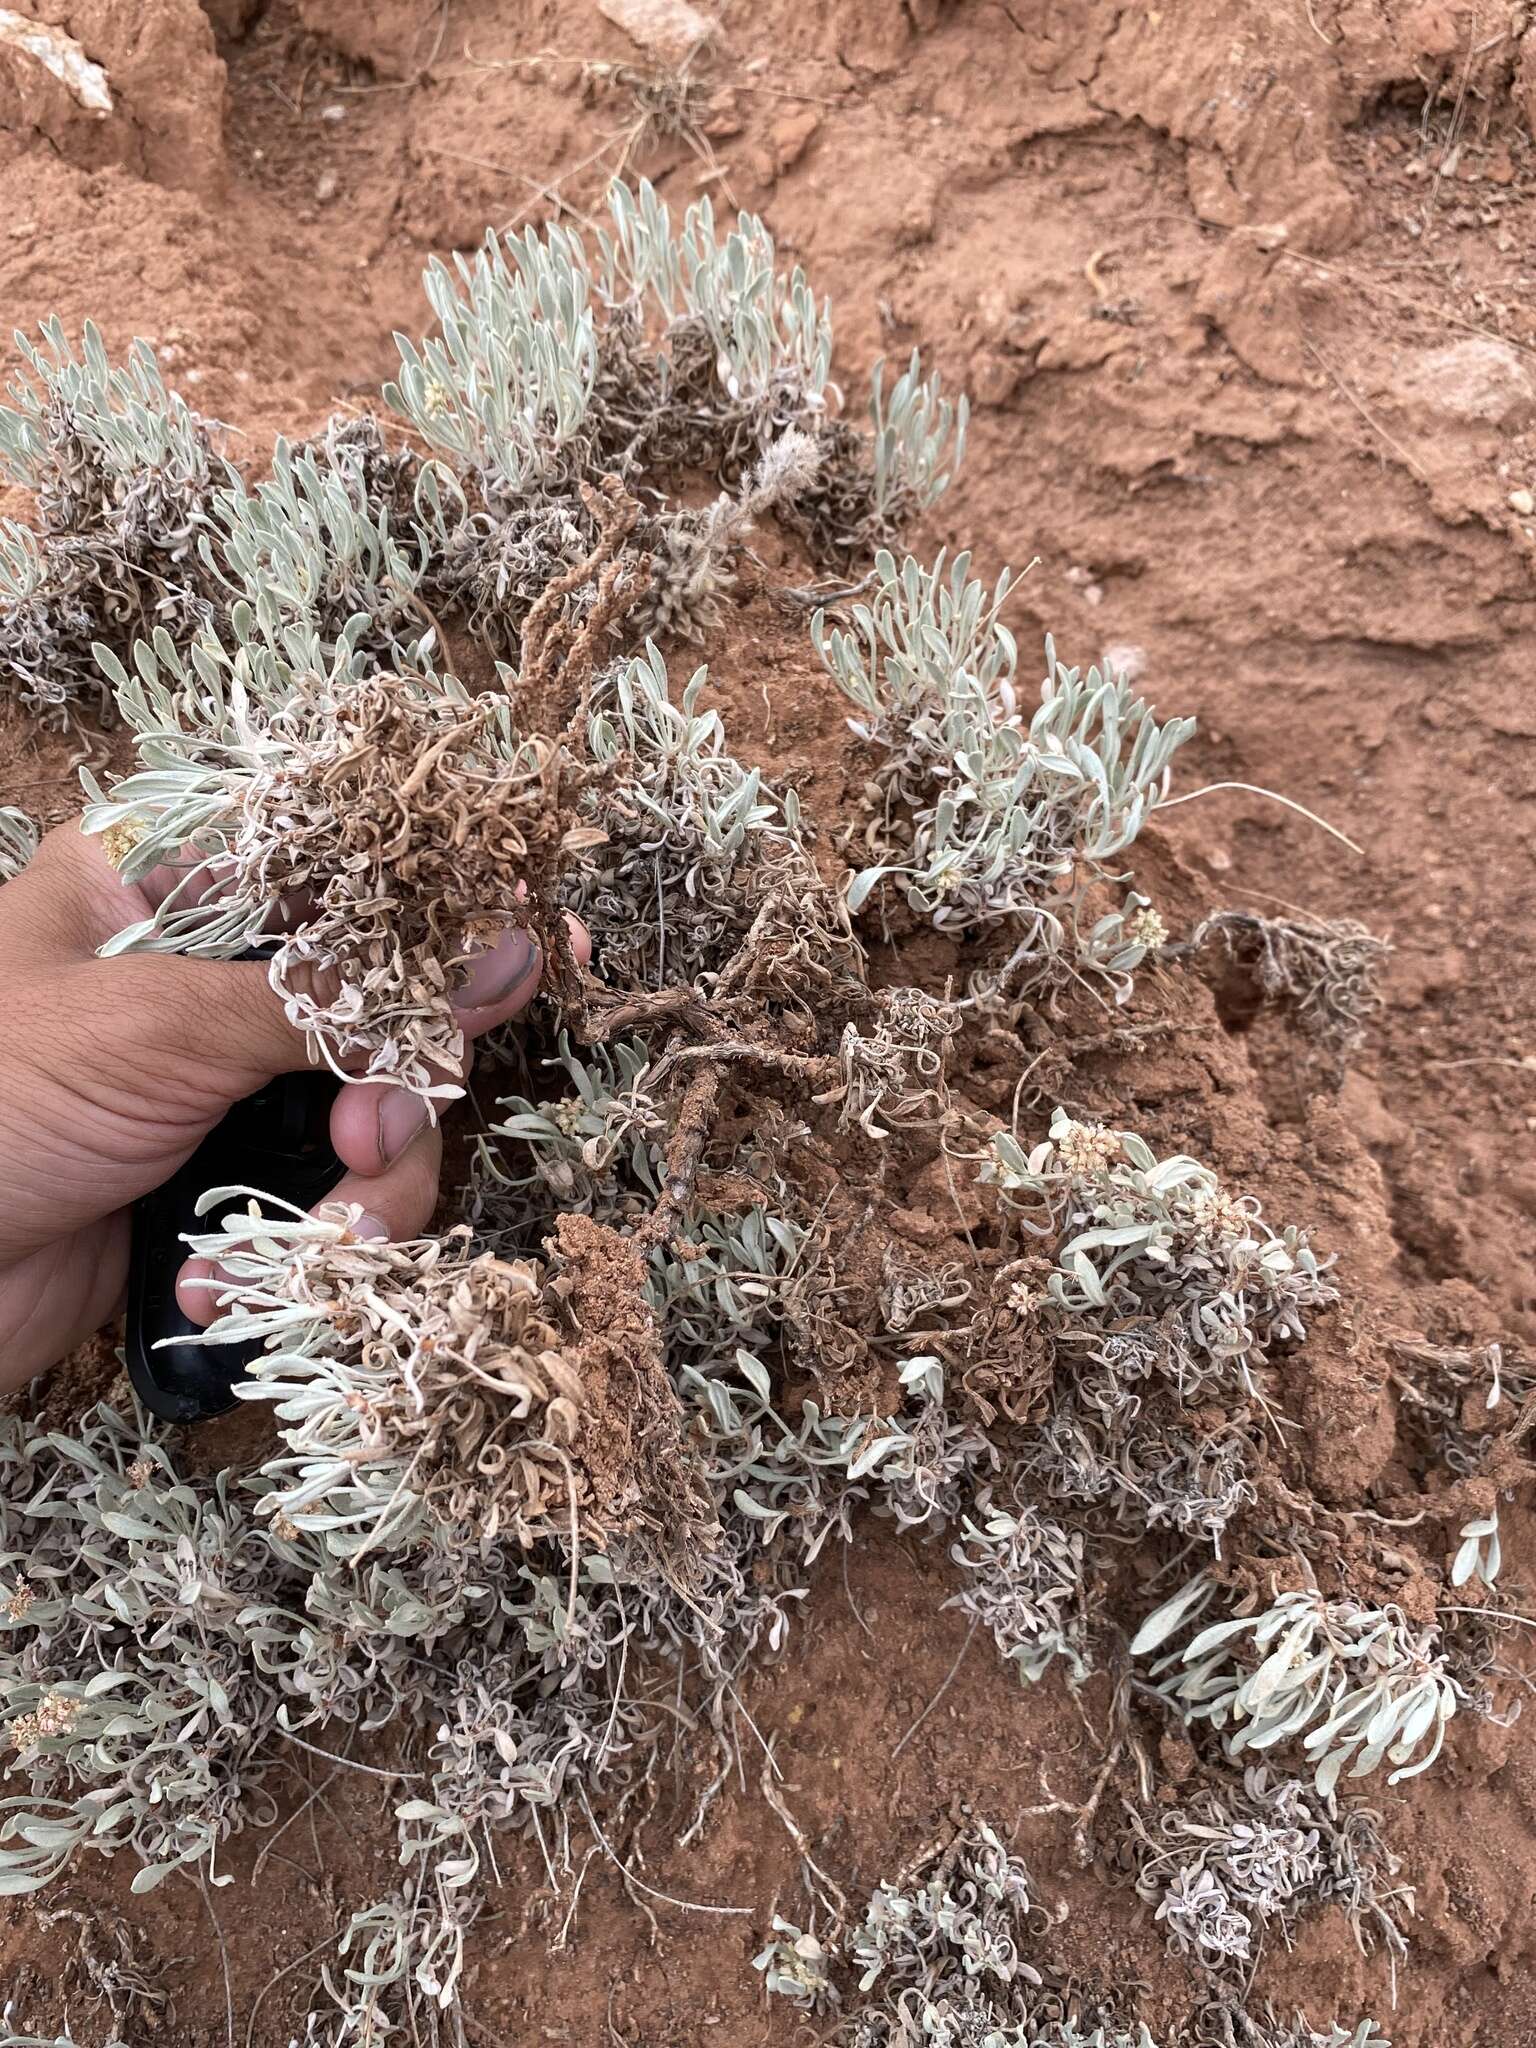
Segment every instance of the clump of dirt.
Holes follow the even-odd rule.
[[[565,210],[579,221],[617,171],[758,210],[836,304],[848,378],[919,343],[976,402],[967,466],[916,549],[972,545],[982,574],[1039,557],[1009,613],[1023,647],[1053,631],[1067,659],[1132,665],[1162,711],[1197,715],[1188,782],[1226,786],[1161,820],[1138,848],[1137,877],[1178,940],[1211,914],[1358,922],[1392,942],[1382,1000],[1340,1083],[1271,1009],[1217,1000],[1173,964],[1144,971],[1129,1012],[967,1031],[949,1071],[961,1107],[1041,1127],[1048,1101],[1204,1160],[1312,1233],[1343,1296],[1284,1367],[1298,1434],[1262,1484],[1368,1593],[1423,1616],[1435,1561],[1489,1482],[1425,1490],[1406,1340],[1451,1356],[1536,1338],[1534,1012],[1536,717],[1523,645],[1536,560],[1536,340],[1527,263],[1536,216],[1536,34],[1520,11],[1378,0],[1031,8],[925,0],[722,6],[681,93],[658,94],[663,65],[593,8],[472,0],[378,10],[168,0],[135,16],[37,1],[108,72],[116,110],[98,120],[0,53],[0,294],[15,322],[97,320],[115,353],[143,333],[196,407],[260,447],[276,428],[298,437],[388,373],[392,329],[414,327],[423,258]],[[1086,1983],[1131,1982],[1149,2026],[1182,2023],[1202,1992],[1133,1894],[1077,1860],[1073,1827],[1098,1788],[1113,1678],[1019,1686],[955,1610],[942,1550],[883,1531],[823,1568],[789,1655],[740,1681],[811,1855],[855,1898],[907,1865],[953,1806],[992,1816],[1066,1911],[1058,1962]],[[757,1783],[729,1784],[686,1849],[670,1846],[702,1785],[680,1781],[653,1816],[640,1888],[596,1852],[572,1921],[531,1847],[503,1858],[465,1993],[474,2034],[574,2042],[789,2044],[799,2017],[762,1999],[749,1961],[774,1911],[803,1913],[801,1853]],[[1293,1952],[1265,1954],[1254,1994],[1323,2019],[1371,2013],[1398,2048],[1501,2047],[1533,2035],[1535,1767],[1523,1722],[1465,1715],[1435,1773],[1379,1794],[1384,1831],[1418,1897],[1406,1963],[1361,1954],[1338,1909],[1302,1922]],[[315,1936],[390,1886],[379,1784],[340,1765],[299,1786],[282,1845],[238,1837],[204,1936],[173,1887],[142,1900],[98,1870],[71,1884],[169,1998],[131,2006],[128,2040],[223,2041],[227,2001],[260,2048],[282,2048],[302,2021]],[[796,788],[833,835],[855,818],[868,768],[795,616],[770,594],[800,574],[793,543],[766,528],[726,607],[710,666],[734,751]],[[836,1275],[815,1330],[852,1361],[895,1243],[928,1271],[989,1248],[989,1212],[938,1153],[914,1146],[885,1234],[868,1231],[855,1142],[820,1172]],[[568,1216],[559,1248],[596,1302],[614,1446],[638,1433],[656,1357],[626,1244]],[[13,1902],[0,1929],[1,1977],[19,2015],[88,2032],[101,1969],[64,1928]],[[51,735],[0,704],[0,796],[53,823],[76,810],[72,754],[119,754],[121,737]],[[872,945],[871,982],[940,989],[976,962],[954,939],[915,929]],[[1504,1607],[1535,1568],[1528,1485],[1503,1468]],[[974,1374],[975,1399],[1029,1414],[1042,1388],[1021,1359]],[[1345,829],[1362,856],[1252,791],[1276,787]],[[1195,1752],[1166,1732],[1158,1767],[1177,1786]],[[1266,1598],[1286,1585],[1282,1560],[1241,1561]],[[51,1421],[68,1414],[71,1366],[47,1388]],[[766,1112],[746,1089],[726,1104],[744,1122]]]
[[[655,1318],[645,1300],[645,1254],[643,1246],[582,1214],[560,1216],[554,1232],[554,1291],[563,1298],[581,1342],[579,1365],[585,1402],[579,1454],[600,1516],[609,1528],[643,1528],[656,1540],[658,1551],[686,1575],[691,1548],[717,1537],[707,1499],[702,1497],[685,1451]]]

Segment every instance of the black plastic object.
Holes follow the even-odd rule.
[[[181,1341],[197,1333],[175,1299],[176,1274],[188,1253],[182,1237],[192,1231],[211,1232],[238,1204],[197,1217],[196,1203],[209,1188],[227,1186],[259,1190],[305,1209],[315,1206],[339,1182],[345,1171],[328,1140],[329,1114],[339,1083],[324,1070],[285,1075],[235,1105],[170,1181],[135,1204],[132,1221],[126,1352],[129,1377],[144,1406],[161,1419],[185,1423],[210,1418],[233,1406],[232,1388],[261,1348],[261,1343],[207,1345]]]

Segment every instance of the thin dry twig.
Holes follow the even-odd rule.
[[[973,1617],[961,1648],[941,1685],[892,1751],[892,1762],[898,1758],[947,1693],[961,1669],[979,1625],[979,1617]]]

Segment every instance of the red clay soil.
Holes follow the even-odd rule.
[[[1144,978],[1137,1014],[1173,1010],[1171,1034],[1071,1077],[1079,1099],[1210,1160],[1337,1256],[1347,1315],[1320,1320],[1301,1401],[1316,1493],[1344,1503],[1389,1477],[1394,1435],[1377,1340],[1390,1327],[1453,1342],[1536,1338],[1536,1028],[1532,1022],[1536,721],[1528,622],[1536,591],[1536,33],[1523,6],[1396,0],[718,0],[718,36],[693,67],[701,112],[686,136],[643,121],[621,67],[655,63],[588,0],[19,1],[74,34],[114,81],[119,111],[98,124],[0,63],[0,307],[7,325],[95,318],[113,349],[147,335],[190,400],[262,445],[378,388],[397,328],[420,329],[423,260],[564,205],[580,220],[617,169],[760,212],[833,301],[846,381],[915,345],[978,402],[968,463],[917,546],[973,546],[983,575],[1037,558],[1010,615],[1026,649],[1050,629],[1069,662],[1129,648],[1160,711],[1199,717],[1181,783],[1260,783],[1309,805],[1359,842],[1360,854],[1261,796],[1218,793],[1167,815],[1145,845],[1138,878],[1177,932],[1213,905],[1356,916],[1394,942],[1385,1010],[1339,1091],[1290,1033]],[[1065,1819],[1022,1812],[1091,1785],[1106,1685],[1019,1687],[978,1640],[914,1738],[893,1755],[966,1642],[942,1550],[876,1535],[827,1568],[785,1655],[746,1695],[818,1862],[854,1897],[894,1874],[960,1801],[1015,1832],[1045,1896],[1067,1903],[1058,1954],[1089,1982],[1142,1983],[1154,2030],[1189,2013],[1199,1988],[1130,1893],[1073,1864]],[[686,1854],[668,1847],[667,1816],[691,1813],[696,1784],[670,1786],[643,1843],[651,1919],[597,1854],[569,1928],[533,1854],[508,1847],[466,1990],[472,2042],[790,2045],[805,2029],[749,1968],[774,1908],[804,1917],[794,1846],[747,1769]],[[1255,1994],[1323,2021],[1373,2015],[1398,2048],[1516,2048],[1536,2041],[1536,1716],[1504,1728],[1462,1716],[1434,1773],[1376,1797],[1419,1904],[1395,2005],[1387,1961],[1361,1959],[1341,1915],[1313,1917],[1294,1953],[1265,1956]],[[125,1873],[85,1872],[51,1905],[122,1911],[173,2004],[144,2040],[283,2048],[298,2029],[329,1928],[391,1882],[385,1785],[342,1771],[252,1878],[262,1836],[232,1845],[233,1885],[213,1894],[230,1968],[190,1887],[129,1900]],[[716,666],[733,743],[835,820],[853,769],[838,706],[795,629],[749,586]],[[75,1923],[14,1902],[0,1923],[0,2006],[94,2048],[110,2029],[84,2002]],[[67,747],[0,708],[0,796],[58,820],[76,807]],[[1504,1509],[1510,1604],[1536,1579],[1529,1500]],[[971,1098],[1005,1110],[1018,1060],[971,1074]],[[930,936],[916,969],[933,986],[947,949]]]

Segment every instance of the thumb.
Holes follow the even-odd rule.
[[[169,954],[142,954],[99,960],[78,971],[99,970],[99,1015],[111,1019],[121,1051],[139,1062],[143,1080],[157,1073],[178,1077],[196,1094],[210,1093],[224,1107],[266,1084],[278,1074],[303,1070],[312,1063],[305,1035],[288,1021],[283,1002],[270,984],[267,965],[259,961],[209,961]]]

